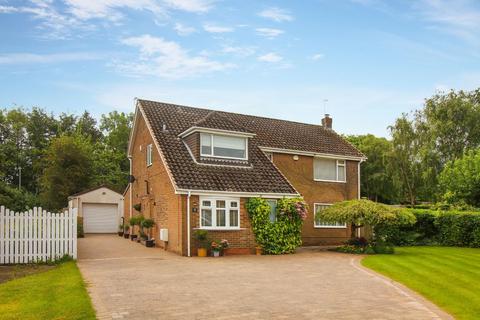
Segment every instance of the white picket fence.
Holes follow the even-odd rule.
[[[41,208],[37,208],[24,212],[14,212],[2,206],[0,208],[0,264],[16,264],[53,261],[67,255],[75,259],[77,258],[77,209],[71,209],[62,213],[51,213]]]

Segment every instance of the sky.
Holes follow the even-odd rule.
[[[335,131],[345,134],[372,134],[388,137],[388,128],[402,113],[421,108],[425,98],[452,89],[471,90],[480,87],[480,1],[455,0],[382,1],[378,0],[228,1],[216,0],[0,0],[0,108],[41,107],[56,114],[63,112],[82,113],[85,109],[97,117],[112,110],[133,112],[135,97],[192,106],[319,124],[324,113],[331,114]]]

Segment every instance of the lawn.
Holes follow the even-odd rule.
[[[363,265],[397,281],[416,291],[458,319],[479,319],[480,313],[480,249],[443,247],[399,247],[394,255],[375,255],[366,257],[362,261]]]
[[[16,279],[0,284],[0,319],[4,320],[11,319],[20,319],[24,320],[33,319],[95,319],[95,313],[93,309],[82,278],[74,261],[61,264],[51,270],[31,275]]]

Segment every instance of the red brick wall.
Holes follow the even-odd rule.
[[[240,230],[209,230],[208,232],[210,240],[219,240],[226,239],[229,241],[231,252],[240,253],[253,253],[255,248],[255,239],[245,205],[247,198],[240,198]],[[191,225],[191,255],[197,255],[197,246],[193,237],[193,233],[199,228],[200,220],[200,209],[199,196],[192,195],[190,199]],[[186,242],[187,240],[186,223],[184,235],[185,245],[184,255],[187,255]],[[182,196],[184,204],[185,210],[186,211],[187,196]]]
[[[298,156],[298,160],[294,160],[292,154],[285,154],[275,153],[273,156],[273,162],[288,179],[309,205],[309,214],[304,223],[302,234],[302,238],[304,245],[336,244],[344,241],[348,239],[350,235],[350,229],[349,225],[346,229],[324,228],[314,228],[314,203],[332,203],[349,199],[356,199],[358,196],[358,161],[346,161],[346,183],[326,182],[313,181],[313,157],[305,156]]]
[[[182,205],[180,196],[176,195],[172,184],[164,164],[150,134],[143,117],[140,117],[139,121],[136,123],[137,131],[133,141],[132,160],[132,173],[136,180],[132,185],[132,204],[125,205],[125,211],[126,217],[128,217],[129,207],[137,203],[141,203],[142,207],[141,212],[145,217],[154,219],[156,224],[152,231],[152,235],[156,240],[156,245],[177,253],[181,253],[183,244],[182,241]],[[146,148],[148,144],[152,144],[153,148],[152,165],[147,167],[146,162]],[[169,242],[165,243],[159,240],[159,232],[160,228],[167,228],[169,231]],[[147,192],[147,185],[145,181],[148,181],[149,189]],[[132,214],[138,214],[133,208]],[[127,193],[125,199],[130,198]]]
[[[200,133],[196,132],[193,133],[184,138],[185,143],[188,145],[192,153],[197,160],[200,158]]]

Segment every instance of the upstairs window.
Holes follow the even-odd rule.
[[[247,138],[231,136],[202,133],[201,134],[201,156],[205,156],[221,158],[247,160]]]
[[[152,155],[153,153],[152,144],[148,144],[150,145],[147,145],[146,152],[146,162],[147,166],[153,165],[152,164]]]
[[[322,181],[345,182],[346,180],[346,164],[345,160],[340,160],[324,158],[314,158],[314,180],[318,181]]]

